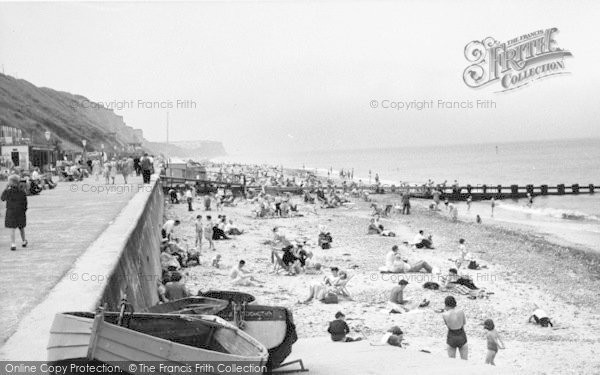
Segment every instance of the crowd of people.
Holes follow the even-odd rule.
[[[447,329],[446,341],[448,357],[455,358],[459,354],[460,358],[468,360],[469,347],[465,330],[466,314],[458,306],[456,295],[463,295],[472,299],[489,298],[492,293],[477,287],[467,271],[485,268],[467,248],[467,241],[461,237],[456,244],[456,254],[451,267],[445,274],[419,254],[436,250],[432,234],[419,229],[412,241],[400,241],[385,254],[384,265],[377,270],[382,273],[408,274],[413,273],[439,275],[438,282],[426,282],[422,287],[448,294],[444,300],[444,308],[436,310]],[[285,177],[283,168],[235,165],[231,166],[219,165],[223,174],[245,173],[249,181],[262,183],[263,190],[255,194],[249,194],[243,202],[254,207],[255,218],[285,218],[294,215],[300,204],[288,193],[266,194],[265,186],[303,186],[303,203],[308,206],[318,204],[321,208],[338,207],[348,203],[355,204],[354,199],[372,200],[367,192],[373,191],[361,181],[353,182],[353,171],[339,171],[344,183],[336,187],[331,181],[314,178],[308,172],[300,178]],[[337,304],[342,300],[353,301],[349,286],[353,276],[350,270],[343,270],[335,265],[324,266],[329,262],[321,262],[322,251],[312,249],[307,240],[291,237],[282,226],[274,226],[268,242],[273,275],[295,276],[300,275],[324,275],[309,283],[306,297],[298,300],[297,304],[307,304],[316,301],[327,304]],[[196,237],[193,250],[183,250],[177,241],[167,250],[180,264],[170,270],[176,272],[187,265],[186,259],[202,249],[202,242],[207,241],[209,250],[215,250],[214,242],[245,233],[224,215],[220,215],[214,222],[211,215],[197,215],[195,223]],[[395,204],[381,206],[371,201],[372,214],[367,225],[367,234],[393,237],[397,234],[383,226],[381,217],[390,217],[394,213],[410,215],[410,195],[405,191]],[[404,314],[415,310],[428,308],[431,302],[425,298],[406,298],[404,292],[409,283],[408,278],[400,278],[398,283],[390,287],[385,303],[390,314]],[[247,259],[230,259],[229,282],[236,287],[262,287],[264,283],[259,274],[248,270]],[[169,191],[169,201],[174,204],[186,201],[189,211],[195,210],[194,202],[200,201],[206,211],[210,211],[212,201],[216,202],[217,211],[223,211],[223,206],[215,195],[207,194],[200,196],[191,188]],[[341,310],[328,325],[327,332],[335,342],[359,342],[364,336],[353,336]],[[493,366],[498,350],[505,348],[493,321],[488,318],[482,325],[486,333],[487,353],[485,362]],[[380,344],[402,347],[406,344],[401,327],[394,326],[382,334]],[[320,225],[315,243],[322,250],[332,249],[333,235],[324,225]],[[551,324],[547,315],[543,310],[537,309],[530,319],[545,327]],[[432,189],[435,210],[441,202],[442,192],[430,181],[427,187]],[[171,278],[171,296],[184,294],[178,280],[180,275],[176,274],[176,278]],[[172,230],[178,224],[166,222],[162,234],[171,244]],[[457,213],[455,206],[445,197],[445,205],[451,219],[456,219]],[[216,268],[221,267],[222,255],[215,253],[209,266]],[[471,200],[467,200],[469,210]]]

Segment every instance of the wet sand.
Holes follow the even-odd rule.
[[[512,373],[600,373],[600,338],[600,319],[595,309],[600,301],[600,275],[597,258],[581,249],[559,246],[518,228],[508,229],[499,226],[450,221],[442,213],[430,212],[415,201],[411,215],[393,214],[391,218],[382,218],[382,225],[398,234],[395,238],[366,235],[366,228],[371,214],[370,203],[355,200],[351,208],[317,209],[316,215],[312,206],[304,205],[299,198],[295,198],[303,217],[268,219],[255,219],[251,211],[253,206],[243,202],[234,207],[225,207],[223,212],[200,210],[188,213],[186,204],[167,205],[166,218],[180,218],[182,222],[175,235],[187,240],[193,247],[194,231],[193,220],[197,214],[227,215],[246,233],[231,240],[215,242],[217,250],[222,256],[222,269],[215,269],[209,264],[215,252],[208,250],[205,242],[202,251],[202,265],[185,268],[186,282],[191,291],[218,289],[240,290],[255,295],[259,303],[285,306],[292,309],[300,338],[326,336],[327,323],[339,309],[344,312],[351,329],[360,331],[372,341],[378,341],[382,333],[392,325],[399,325],[405,333],[405,338],[412,348],[429,350],[434,357],[445,357],[445,328],[441,315],[434,310],[441,308],[447,293],[422,289],[424,281],[437,281],[438,275],[412,274],[398,275],[380,274],[377,270],[392,245],[407,241],[412,242],[415,233],[421,228],[434,236],[435,250],[412,250],[407,255],[413,259],[422,259],[444,272],[454,264],[448,258],[456,258],[459,237],[466,238],[468,248],[487,269],[462,271],[471,275],[476,285],[493,293],[489,299],[472,300],[462,295],[456,296],[459,307],[465,310],[467,321],[466,330],[470,347],[470,360],[483,364],[486,353],[485,333],[481,325],[486,318],[492,318],[508,349],[499,352],[496,358],[497,367]],[[263,243],[271,238],[273,226],[285,228],[288,239],[307,238],[317,261],[327,266],[335,266],[348,271],[353,277],[348,286],[354,301],[341,299],[339,304],[329,305],[314,301],[304,306],[296,303],[307,296],[309,285],[320,281],[324,275],[287,276],[271,274],[270,246]],[[430,299],[429,307],[403,314],[389,314],[385,306],[389,292],[400,276],[410,280],[404,297],[415,300]],[[229,268],[241,259],[246,260],[247,266],[264,284],[251,287],[232,287],[228,276]],[[534,302],[546,310],[555,324],[555,328],[543,328],[526,322],[534,309]],[[322,250],[316,246],[319,225],[326,225],[334,240],[331,250]],[[375,201],[383,204],[400,200],[397,195],[374,195]],[[201,208],[199,199],[195,204],[196,209]]]

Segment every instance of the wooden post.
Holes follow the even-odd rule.
[[[514,184],[510,186],[511,191],[511,195],[515,198],[518,197],[519,192],[519,188],[518,185],[514,185]]]
[[[95,315],[92,327],[91,332],[90,340],[88,348],[87,357],[88,360],[93,360],[94,358],[95,352],[97,345],[100,330],[104,321],[104,317],[103,313],[107,306],[106,302],[103,307],[99,307]]]
[[[594,184],[589,184],[589,193],[592,194],[594,193]]]
[[[557,185],[557,193],[560,195],[564,195],[565,193],[565,186],[564,184],[561,184]]]
[[[541,191],[541,195],[547,195],[548,193],[548,185],[544,185],[546,184],[542,185],[541,185],[540,189]]]
[[[572,188],[572,193],[575,194],[579,194],[580,188],[579,184],[573,184],[571,188]]]
[[[528,193],[533,196],[534,194],[534,185],[532,184],[528,184],[527,186],[526,184],[526,189],[527,193]]]

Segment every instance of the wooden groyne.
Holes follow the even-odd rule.
[[[410,196],[415,198],[432,199],[435,190],[440,191],[440,199],[447,199],[453,201],[466,201],[470,195],[473,201],[496,199],[512,199],[527,198],[528,194],[534,197],[538,196],[563,195],[592,194],[598,189],[598,185],[590,184],[583,185],[577,184],[568,185],[564,184],[558,184],[553,186],[545,185],[537,185],[530,184],[525,186],[513,185],[478,185],[476,186],[468,185],[460,187],[441,187],[437,188],[419,187],[405,187],[397,188],[387,187],[383,190],[386,192],[393,190],[401,193],[408,192]]]
[[[441,187],[378,185],[363,186],[362,189],[366,189],[375,194],[401,194],[408,193],[412,198],[427,199],[433,199],[434,191],[438,190],[441,200],[458,201],[466,201],[470,195],[473,201],[496,199],[515,199],[526,198],[529,193],[532,197],[543,196],[593,194],[599,189],[600,185],[588,184],[526,185],[487,185],[482,185],[451,186]],[[223,180],[218,178],[212,179],[199,179],[165,176],[160,176],[164,190],[192,185],[200,193],[210,193],[215,192],[220,188],[231,190],[234,195],[242,195],[249,190],[261,191],[262,187],[258,185],[246,185],[246,180],[243,175],[234,175],[236,177]],[[294,186],[266,186],[265,190],[267,194],[287,193],[296,194],[301,194],[305,188]],[[349,192],[354,188],[351,183],[344,185],[329,186],[332,188]]]

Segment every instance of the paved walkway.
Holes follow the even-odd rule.
[[[30,246],[22,249],[19,235],[17,231],[17,251],[10,251],[10,239],[8,229],[0,228],[0,292],[2,303],[0,303],[0,347],[15,330],[20,319],[46,296],[51,288],[67,273],[73,263],[104,230],[114,219],[131,198],[141,187],[141,177],[132,177],[127,185],[104,185],[103,181],[97,182],[92,178],[88,178],[81,182],[59,182],[55,189],[43,191],[39,196],[28,196],[28,205],[26,234]],[[3,219],[5,212],[5,202],[0,202],[0,215]],[[123,182],[122,176],[117,176],[117,182]],[[7,183],[3,183],[0,187],[2,191]],[[107,186],[113,190],[107,193]]]

